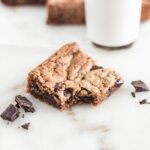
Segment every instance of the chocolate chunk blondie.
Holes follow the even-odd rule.
[[[117,89],[123,84],[123,80],[117,72],[111,69],[104,68],[100,66],[97,66],[93,59],[89,57],[80,50],[79,46],[75,43],[69,43],[60,48],[56,53],[51,56],[45,61],[30,72],[28,76],[27,87],[27,91],[40,100],[61,110],[69,108],[73,105],[78,104],[87,103],[95,105],[99,104],[105,99],[110,96],[113,91]]]
[[[48,16],[47,23],[50,24],[50,23],[57,24],[81,24],[85,22],[85,18],[84,5],[84,0],[48,0],[47,4],[48,12]]]
[[[20,5],[33,4],[45,4],[46,2],[46,0],[2,0],[3,3],[9,5]]]

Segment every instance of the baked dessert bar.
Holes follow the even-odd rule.
[[[84,23],[85,19],[84,8],[84,0],[48,0],[47,4],[48,12],[48,16],[47,23],[50,24],[50,23],[57,24],[79,24]]]
[[[46,0],[2,0],[3,3],[9,5],[19,5],[32,4],[45,4],[46,2]]]
[[[97,66],[93,59],[89,57],[80,50],[79,46],[75,43],[69,43],[60,48],[56,53],[51,56],[45,61],[30,72],[28,76],[27,87],[27,91],[40,100],[61,110],[63,110],[71,107],[72,105],[77,104],[87,103],[95,105],[99,104],[105,99],[110,96],[113,91],[117,89],[123,84],[123,80],[117,72],[111,69],[104,68],[100,66]]]
[[[142,13],[141,20],[144,21],[150,19],[150,0],[143,0],[142,9]]]

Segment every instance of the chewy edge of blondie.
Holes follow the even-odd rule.
[[[78,45],[74,42],[75,43],[70,43],[65,45],[59,49],[56,53],[51,56],[45,61],[30,72],[28,76],[27,87],[27,91],[40,100],[61,110],[69,108],[73,105],[77,104],[88,103],[96,105],[101,103],[105,99],[110,96],[112,92],[118,88],[123,84],[123,80],[117,72],[113,70],[97,66],[93,60],[82,52],[81,51]]]
[[[16,5],[23,5],[32,4],[30,5],[34,4],[41,5],[46,3],[46,0],[2,0],[3,3],[7,5],[11,5],[9,6],[13,5],[11,6]]]
[[[84,0],[48,0],[47,2],[48,16],[47,23],[50,24],[50,23],[55,24],[81,24],[85,22],[85,15],[84,4]]]

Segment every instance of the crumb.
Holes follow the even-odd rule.
[[[135,98],[136,97],[135,92],[131,92],[132,97]]]
[[[139,102],[141,105],[144,104],[148,104],[147,99],[144,99]]]
[[[26,117],[24,116],[26,115],[22,114],[22,118]]]
[[[26,130],[28,130],[30,125],[30,123],[26,123],[20,126],[22,127],[22,128]]]

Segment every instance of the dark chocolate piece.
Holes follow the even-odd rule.
[[[92,94],[92,92],[91,92],[85,88],[82,88],[78,93],[77,91],[76,98],[76,99],[80,99],[79,100],[84,102],[85,103],[92,103],[92,102],[94,99],[95,98]]]
[[[147,99],[144,99],[139,102],[141,104],[148,104]]]
[[[149,91],[149,89],[147,85],[142,81],[140,80],[136,80],[138,81],[132,81],[131,83],[135,89],[135,92],[140,92]]]
[[[73,94],[73,88],[68,88],[64,90],[64,96],[66,96],[67,100],[66,99],[66,104],[73,105],[74,101],[72,100],[74,99]]]
[[[135,92],[131,92],[132,97],[136,98],[134,97],[136,97]]]
[[[103,67],[101,66],[94,65],[93,67],[92,65],[91,71],[99,69],[103,69]]]
[[[54,92],[57,92],[62,89],[62,83],[56,83],[54,88]]]
[[[7,120],[12,122],[16,120],[19,116],[20,113],[17,107],[12,104],[11,103],[1,115],[1,117],[3,120]]]
[[[30,125],[30,123],[26,123],[20,126],[22,127],[22,128],[26,130],[28,130]]]
[[[124,82],[123,80],[119,79],[118,79],[115,84],[116,87],[120,87]]]
[[[33,112],[31,113],[35,112],[35,107],[34,109],[33,105],[27,98],[20,95],[17,95],[15,98],[15,100],[17,104],[17,106],[18,106],[24,109],[25,112]]]

